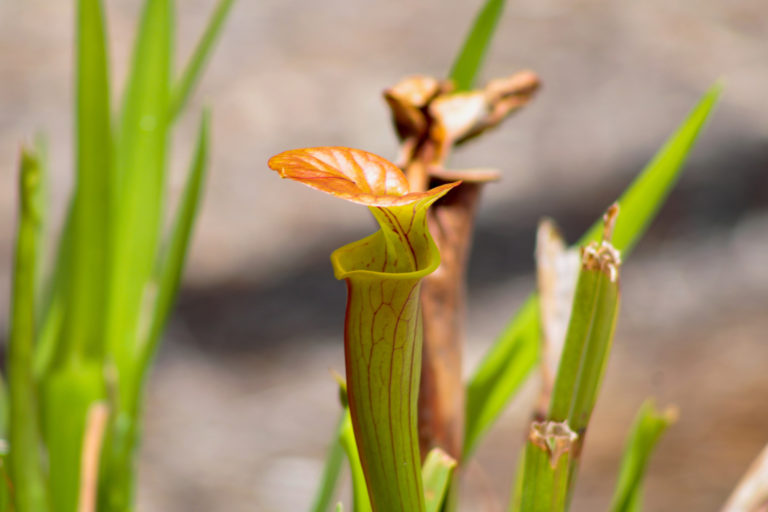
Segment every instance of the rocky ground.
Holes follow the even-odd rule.
[[[716,510],[742,471],[767,440],[768,274],[763,262],[768,251],[768,67],[768,11],[761,0],[618,3],[601,0],[519,0],[509,4],[483,75],[486,79],[529,67],[540,73],[545,88],[531,106],[500,129],[455,156],[455,167],[499,167],[505,178],[487,189],[470,276],[468,367],[475,363],[532,286],[534,225],[543,214],[556,218],[572,241],[630,180],[709,85],[722,77],[727,91],[677,190],[625,270],[623,311],[605,387],[594,418],[573,510],[601,510],[608,503],[623,438],[638,405],[648,394],[681,407],[681,421],[666,435],[651,466],[647,489],[647,511]],[[315,145],[349,145],[392,156],[396,149],[380,90],[409,73],[444,74],[479,2],[446,1],[354,3],[339,0],[239,1],[205,80],[174,140],[172,192],[178,194],[200,106],[210,103],[214,110],[214,146],[210,181],[181,300],[149,389],[139,502],[141,511],[302,511],[310,500],[338,408],[328,368],[343,369],[340,338],[345,290],[333,280],[327,258],[332,248],[370,232],[371,224],[364,211],[279,180],[265,168],[266,159],[283,148]],[[0,311],[6,312],[15,198],[14,174],[19,143],[41,129],[48,133],[54,176],[54,213],[61,214],[71,181],[71,83],[72,2],[3,0],[0,13]],[[488,437],[467,475],[467,510],[503,510],[535,385],[533,381]],[[108,0],[115,88],[123,82],[139,2]],[[188,55],[213,0],[178,1],[180,59]]]

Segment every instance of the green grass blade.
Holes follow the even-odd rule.
[[[206,28],[182,74],[177,84],[173,88],[170,104],[170,116],[173,120],[180,114],[187,102],[190,95],[199,81],[202,71],[214,47],[233,4],[235,0],[219,0]]]
[[[192,232],[199,207],[200,199],[208,165],[210,114],[205,112],[202,118],[195,152],[184,190],[165,252],[161,260],[157,279],[158,289],[150,331],[141,348],[142,354],[141,371],[145,371],[154,354],[179,289]]]
[[[112,241],[112,266],[107,336],[109,351],[121,372],[121,390],[130,394],[134,384],[123,381],[129,379],[124,370],[134,365],[139,338],[139,327],[143,304],[147,297],[147,286],[153,275],[161,228],[165,181],[173,23],[173,10],[170,0],[146,0],[134,51],[132,68],[125,94],[119,133],[116,147],[115,170],[117,186],[115,190],[116,205]]]
[[[536,294],[532,294],[526,301],[482,361],[467,384],[465,437],[464,442],[464,459],[468,458],[473,452],[482,436],[493,423],[523,383],[538,360],[540,335],[539,306]]]
[[[623,456],[617,484],[610,508],[610,512],[640,512],[639,504],[642,493],[642,485],[648,461],[654,448],[661,436],[670,425],[675,422],[677,414],[673,408],[658,412],[652,400],[646,400],[639,410],[627,440]]]
[[[600,244],[592,243],[582,250],[581,268],[574,295],[572,310],[546,422],[534,422],[529,435],[521,493],[520,510],[561,511],[567,508],[576,474],[584,436],[598,393],[610,351],[618,311],[619,297],[618,275],[620,259],[618,254],[608,241],[616,212],[615,206],[606,216],[606,239]]]
[[[48,510],[47,485],[40,456],[41,430],[38,405],[38,394],[33,372],[33,358],[36,324],[36,302],[38,246],[38,233],[41,221],[43,178],[40,162],[35,154],[23,151],[19,181],[20,205],[14,269],[8,361],[10,420],[9,438],[11,449],[8,459],[10,476],[14,490],[13,497],[14,509],[19,512],[35,512]]]
[[[50,181],[48,151],[48,145],[47,138],[41,134],[35,138],[34,148],[37,158],[41,176],[41,187],[39,193],[39,220],[37,230],[37,239],[36,243],[38,256],[36,266],[36,311],[38,326],[45,301],[45,273],[49,248],[48,244],[49,234],[49,225]]]
[[[539,323],[538,302],[534,293],[524,304],[518,313],[503,331],[471,377],[467,387],[467,427],[465,433],[464,451],[465,457],[472,453],[480,438],[490,427],[512,398],[538,359],[539,343]],[[682,170],[685,160],[716,104],[722,88],[717,84],[707,92],[689,115],[618,201],[622,214],[614,230],[614,245],[625,255],[629,253],[653,218]],[[582,240],[596,240],[600,233],[600,224],[596,223]]]
[[[682,169],[700,133],[717,102],[722,91],[722,85],[716,84],[705,94],[675,133],[669,139],[618,200],[622,212],[617,220],[613,237],[613,245],[624,254],[630,253],[656,215],[679,178]],[[577,245],[583,245],[590,241],[599,241],[601,226],[598,220],[579,241]]]
[[[62,338],[62,332],[66,310],[66,303],[68,295],[68,272],[72,248],[73,205],[70,204],[60,238],[57,249],[53,272],[42,301],[37,342],[35,349],[34,369],[36,378],[41,379],[50,369],[57,351],[58,344]]]
[[[157,289],[151,323],[147,333],[138,332],[142,343],[137,349],[136,360],[129,360],[133,366],[123,369],[123,376],[130,375],[133,380],[124,379],[123,384],[123,403],[138,404],[141,396],[143,377],[147,372],[179,288],[192,229],[196,215],[207,166],[209,142],[209,116],[206,112],[202,118],[198,142],[188,178],[169,240],[156,277]],[[132,499],[132,460],[140,426],[140,407],[128,407],[120,408],[116,413],[110,440],[115,444],[105,447],[105,457],[109,462],[104,484],[103,499],[108,500],[104,505],[118,510]],[[116,485],[109,485],[111,479]]]
[[[57,348],[57,344],[61,340],[65,311],[65,295],[64,290],[61,286],[54,290],[50,303],[47,307],[43,318],[38,336],[38,342],[35,348],[34,363],[34,373],[37,378],[41,378],[50,370]]]
[[[470,90],[474,85],[475,80],[481,66],[499,20],[503,12],[505,0],[487,0],[478,14],[468,35],[453,65],[450,75],[458,91]]]
[[[77,175],[72,207],[69,267],[67,278],[72,285],[67,287],[66,307],[67,311],[62,342],[57,353],[57,364],[61,365],[66,359],[101,358],[103,310],[105,300],[104,287],[107,269],[107,252],[105,248],[109,226],[109,203],[112,136],[111,136],[110,105],[104,16],[100,0],[81,0],[78,5],[78,54],[76,115],[77,121]]]
[[[352,425],[351,417],[348,408],[345,408],[344,419],[340,431],[340,443],[346,453],[350,468],[352,479],[353,493],[353,512],[372,512],[367,486],[361,463]]]
[[[341,444],[340,440],[345,423],[346,410],[339,421],[331,444],[328,450],[326,457],[321,481],[311,507],[310,512],[327,512],[330,510],[340,475],[344,456],[344,450]]]
[[[57,351],[57,343],[61,340],[68,293],[66,279],[71,263],[69,259],[73,227],[73,201],[70,200],[53,263],[53,269],[50,276],[45,276],[46,256],[49,235],[47,203],[51,197],[47,186],[41,193],[44,199],[41,226],[38,234],[39,240],[38,285],[37,314],[38,328],[33,365],[36,379],[41,379],[50,368]],[[40,158],[45,184],[50,181],[47,155],[48,145],[46,137],[38,136],[35,146]]]
[[[40,385],[42,412],[42,429],[48,450],[50,500],[58,512],[72,512],[76,509],[79,484],[80,449],[87,412],[93,402],[104,397],[104,378],[102,366],[104,309],[108,262],[106,246],[109,232],[112,149],[107,49],[102,2],[98,0],[79,0],[77,12],[76,132],[76,180],[71,209],[71,227],[67,229],[66,285],[64,289],[61,334],[56,344],[51,368]]]
[[[12,491],[10,485],[10,477],[7,472],[8,460],[8,447],[4,437],[2,445],[0,448],[0,512],[13,512],[11,501]]]
[[[80,485],[81,450],[86,426],[87,414],[93,404],[104,399],[106,393],[104,385],[104,370],[100,361],[84,361],[79,364],[72,364],[53,369],[41,385],[44,437],[48,447],[50,494],[52,505],[57,512],[76,512]]]
[[[139,436],[135,419],[138,415],[142,383],[142,333],[150,326],[152,310],[148,307],[154,300],[153,280],[163,218],[169,119],[170,81],[172,64],[174,15],[172,2],[168,0],[146,0],[134,48],[132,66],[124,95],[119,129],[116,141],[115,168],[115,216],[112,223],[110,293],[108,302],[106,338],[107,348],[116,370],[116,398],[102,456],[102,468],[99,497],[99,510],[122,512],[131,509],[133,501],[135,464],[134,455]]]
[[[2,374],[0,374],[0,454],[4,455],[7,450],[7,443],[5,447],[2,446],[3,442],[7,441],[9,416],[9,399],[7,386],[4,378]],[[0,489],[2,488],[1,481],[0,483]]]
[[[526,459],[526,452],[525,450],[518,456],[517,469],[513,482],[509,504],[507,508],[508,512],[518,512],[521,510],[522,502],[522,496],[524,489],[524,482]]]
[[[440,510],[449,487],[453,472],[456,466],[456,460],[438,448],[434,448],[429,452],[424,462],[422,470],[426,512],[437,512]]]

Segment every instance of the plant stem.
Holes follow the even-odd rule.
[[[13,283],[13,293],[9,342],[8,363],[10,419],[9,438],[11,450],[8,458],[10,479],[13,483],[13,497],[14,509],[18,512],[41,512],[49,509],[47,487],[41,459],[41,429],[37,388],[33,373],[33,354],[36,331],[36,316],[35,312],[38,228],[41,222],[40,197],[43,176],[36,156],[23,150],[19,180],[20,205]]]
[[[341,445],[346,453],[350,468],[350,472],[352,477],[353,497],[353,512],[371,512],[371,503],[369,498],[365,476],[361,465],[359,452],[356,443],[349,409],[345,407],[345,410],[340,428],[338,441]]]
[[[577,448],[578,436],[564,423],[549,421],[545,422],[532,422],[526,446],[522,491],[519,512],[562,512],[567,508],[571,463]]]
[[[641,407],[637,414],[626,444],[615,491],[609,510],[613,512],[638,512],[642,509],[640,505],[642,498],[642,487],[646,466],[654,448],[663,433],[677,419],[677,410],[671,406],[664,411],[657,411],[652,400],[647,400]]]
[[[335,492],[336,487],[341,471],[344,454],[344,449],[341,443],[342,430],[347,420],[348,413],[345,409],[338,422],[333,439],[326,455],[321,482],[312,504],[310,508],[311,512],[327,512],[330,508]]]

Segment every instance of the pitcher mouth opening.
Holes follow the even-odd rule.
[[[404,280],[421,279],[438,269],[440,262],[439,250],[433,240],[429,237],[426,265],[411,271],[400,271],[377,269],[385,264],[385,254],[372,256],[368,253],[367,248],[371,245],[379,242],[379,239],[383,236],[381,232],[376,232],[369,236],[336,249],[331,255],[331,261],[336,279],[340,280],[347,279],[393,279]],[[361,259],[361,254],[367,257]],[[376,260],[381,257],[381,261]]]

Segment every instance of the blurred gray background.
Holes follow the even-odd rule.
[[[496,167],[504,180],[488,187],[481,211],[470,273],[467,371],[475,364],[532,287],[534,232],[539,217],[554,216],[571,241],[619,194],[712,83],[722,78],[726,92],[680,183],[648,235],[625,265],[623,309],[605,385],[593,419],[573,510],[604,510],[610,498],[623,441],[635,411],[646,396],[681,407],[681,421],[666,435],[652,461],[646,489],[647,511],[716,510],[768,437],[768,98],[768,5],[762,0],[647,0],[643,2],[596,0],[518,0],[509,2],[483,72],[483,81],[529,67],[541,75],[544,87],[533,103],[501,128],[454,155],[453,167]],[[374,227],[365,210],[281,180],[266,168],[267,157],[287,148],[317,145],[347,145],[394,157],[397,146],[380,92],[409,73],[445,75],[481,1],[445,1],[239,0],[200,89],[174,137],[172,194],[178,196],[201,106],[212,105],[214,142],[210,180],[180,301],[149,387],[139,495],[139,511],[300,511],[308,506],[339,410],[330,369],[341,371],[344,287],[333,279],[327,255],[336,247],[369,233]],[[15,172],[20,142],[43,130],[49,137],[54,184],[54,212],[59,223],[71,183],[73,2],[0,0],[0,327],[7,328],[9,273],[15,216]],[[532,380],[487,438],[466,474],[466,510],[503,511],[536,386]],[[139,4],[137,0],[111,0],[107,2],[115,90],[122,90]],[[178,1],[178,70],[201,31],[214,0]]]

